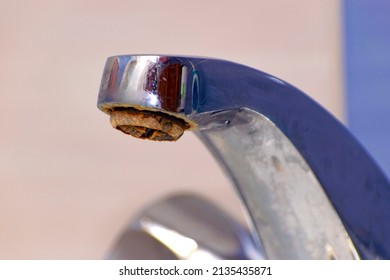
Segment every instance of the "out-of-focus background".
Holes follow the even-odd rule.
[[[347,68],[361,57],[359,50],[352,49],[352,58],[348,48],[358,47],[360,32],[354,29],[361,16],[352,1],[327,0],[271,1],[246,0],[240,1],[195,1],[121,1],[48,1],[0,1],[0,92],[1,99],[0,124],[0,259],[100,259],[105,255],[120,232],[137,212],[148,204],[172,193],[190,191],[211,199],[238,219],[243,220],[234,191],[214,160],[195,136],[187,132],[178,143],[156,143],[131,138],[112,129],[107,116],[96,109],[97,94],[106,57],[119,54],[155,53],[193,55],[223,58],[261,69],[293,84],[310,95],[342,121],[364,115],[367,120],[369,101],[361,99],[351,111],[348,107],[356,99],[349,89],[356,85],[352,82],[365,74],[352,72]],[[384,148],[378,152],[379,143],[373,143],[361,136],[372,151],[382,155]],[[384,124],[388,132],[381,139],[388,139],[389,125],[382,120],[375,125],[381,130]],[[363,136],[365,129],[372,128],[368,120],[366,128],[360,129],[358,120],[354,129]],[[389,169],[390,164],[385,157],[380,162]],[[388,103],[379,102],[381,109],[390,108]],[[384,15],[383,8],[371,12]],[[367,12],[362,1],[355,1]],[[358,111],[362,103],[366,111]],[[373,91],[368,100],[376,98]],[[375,137],[377,131],[370,131],[370,135]],[[379,48],[380,53],[390,49]],[[361,45],[371,49],[364,41]],[[379,110],[373,105],[373,111]]]

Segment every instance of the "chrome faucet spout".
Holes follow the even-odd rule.
[[[334,259],[377,258],[390,259],[390,183],[372,159],[342,124],[301,91],[280,79],[252,68],[226,61],[206,58],[180,57],[156,55],[129,55],[108,58],[103,75],[98,100],[98,107],[110,115],[112,125],[123,132],[143,139],[175,141],[187,130],[193,130],[201,139],[218,160],[234,184],[252,224],[253,234],[257,236],[259,245],[263,247],[267,258],[274,259]]]

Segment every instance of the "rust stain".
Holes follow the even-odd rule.
[[[118,59],[115,59],[114,63],[113,64],[108,85],[108,89],[111,90],[115,89],[116,87],[118,72],[119,68],[119,64]]]
[[[180,104],[180,91],[181,85],[182,65],[178,64],[172,64],[165,67],[161,72],[160,76],[158,80],[158,91],[160,95],[162,103],[162,108],[169,111],[176,112]]]

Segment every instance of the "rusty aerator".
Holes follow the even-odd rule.
[[[180,138],[185,130],[191,128],[190,122],[178,117],[161,112],[155,111],[150,111],[146,109],[139,110],[130,107],[126,108],[114,108],[110,113],[110,120],[112,127],[137,138],[161,141],[175,141]]]
[[[166,141],[175,141],[187,130],[193,130],[201,139],[224,168],[237,190],[252,225],[252,234],[268,259],[323,259],[390,258],[390,182],[369,155],[342,124],[302,92],[289,84],[269,74],[238,64],[221,60],[202,58],[156,55],[122,55],[108,58],[104,70],[98,98],[98,108],[110,115],[113,127],[127,134],[143,139]]]

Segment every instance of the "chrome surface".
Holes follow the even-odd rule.
[[[223,211],[205,199],[189,194],[182,194],[169,197],[151,205],[141,212],[123,233],[112,249],[108,257],[110,259],[148,259],[152,258],[159,259],[211,260],[220,259],[264,259],[263,255],[254,245],[253,241],[245,229]]]
[[[220,112],[207,117],[209,125],[202,126],[199,135],[209,147],[213,147],[213,152],[217,158],[223,159],[226,169],[235,183],[245,204],[252,221],[260,236],[268,258],[273,259],[304,259],[308,258],[321,259],[348,259],[357,257],[355,250],[342,224],[318,181],[305,161],[288,139],[270,120],[250,109],[239,109]],[[229,147],[241,147],[236,150]]]
[[[127,229],[122,235],[115,245],[110,251],[106,259],[115,260],[176,260],[178,259],[174,253],[162,243],[148,234],[147,232],[141,230]]]
[[[266,257],[274,259],[300,259],[357,258],[356,250],[361,258],[390,258],[390,184],[376,164],[360,145],[339,122],[312,100],[300,91],[282,80],[257,70],[227,61],[203,58],[155,56],[118,56],[107,59],[98,100],[98,108],[109,114],[117,109],[134,108],[138,110],[157,111],[196,123],[193,129],[219,161],[233,182],[243,202],[244,208],[253,225],[253,232],[264,248]]]

